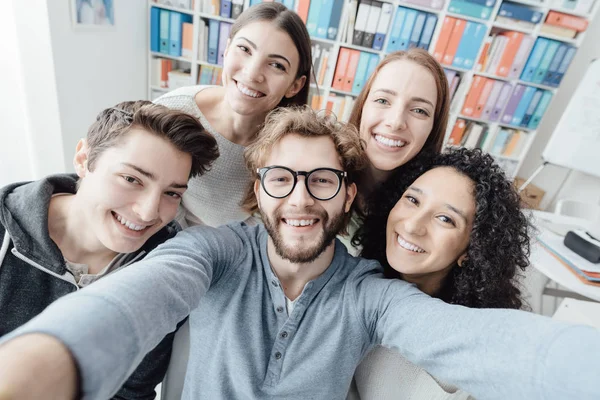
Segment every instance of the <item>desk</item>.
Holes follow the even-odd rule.
[[[531,297],[527,300],[535,312],[542,312],[542,295],[546,294],[557,297],[569,297],[600,302],[600,287],[587,285],[580,281],[574,274],[543,247],[537,240],[536,234],[531,240],[531,251],[530,262],[534,268],[526,274],[524,283]],[[562,235],[571,230],[584,228],[588,230],[592,227],[593,221],[535,210],[529,210],[528,216],[540,234],[548,229]],[[546,287],[549,279],[568,289],[569,291]]]
[[[562,321],[589,325],[594,327],[600,329],[600,303],[589,302],[566,298],[561,303],[559,307],[551,318]]]
[[[532,244],[530,260],[532,266],[548,278],[567,288],[573,292],[592,300],[600,302],[600,287],[587,285],[582,282],[565,266],[553,256],[539,243],[536,242]],[[566,291],[555,293],[565,297],[570,297]],[[545,292],[552,294],[552,289],[546,289]]]

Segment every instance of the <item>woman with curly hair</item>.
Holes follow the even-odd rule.
[[[385,275],[413,283],[424,292],[445,302],[476,308],[524,308],[517,279],[528,265],[529,247],[528,220],[521,210],[519,197],[499,166],[495,164],[493,158],[480,150],[456,149],[432,158],[418,157],[388,179],[382,187],[372,195],[367,204],[368,217],[354,239],[363,247],[361,256],[378,260],[384,267]],[[378,348],[369,354],[357,370],[355,380],[361,399],[467,399],[469,394],[435,381],[428,374],[389,349]]]

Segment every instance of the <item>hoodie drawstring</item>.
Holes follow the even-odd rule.
[[[8,250],[10,241],[10,237],[8,233],[9,232],[5,230],[4,237],[2,242],[2,246],[0,248],[0,266],[1,268],[4,259]]]

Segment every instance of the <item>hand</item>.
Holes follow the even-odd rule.
[[[29,334],[14,339],[0,346],[0,396],[0,400],[25,400],[42,399],[55,400],[74,399],[77,392],[77,370],[75,362],[67,348],[58,340],[48,335],[42,334]]]

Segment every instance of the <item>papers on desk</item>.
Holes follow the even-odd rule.
[[[575,253],[566,247],[563,242],[564,237],[546,230],[539,234],[537,238],[540,244],[551,254],[570,270],[584,283],[597,286],[600,286],[600,264],[593,264]]]

